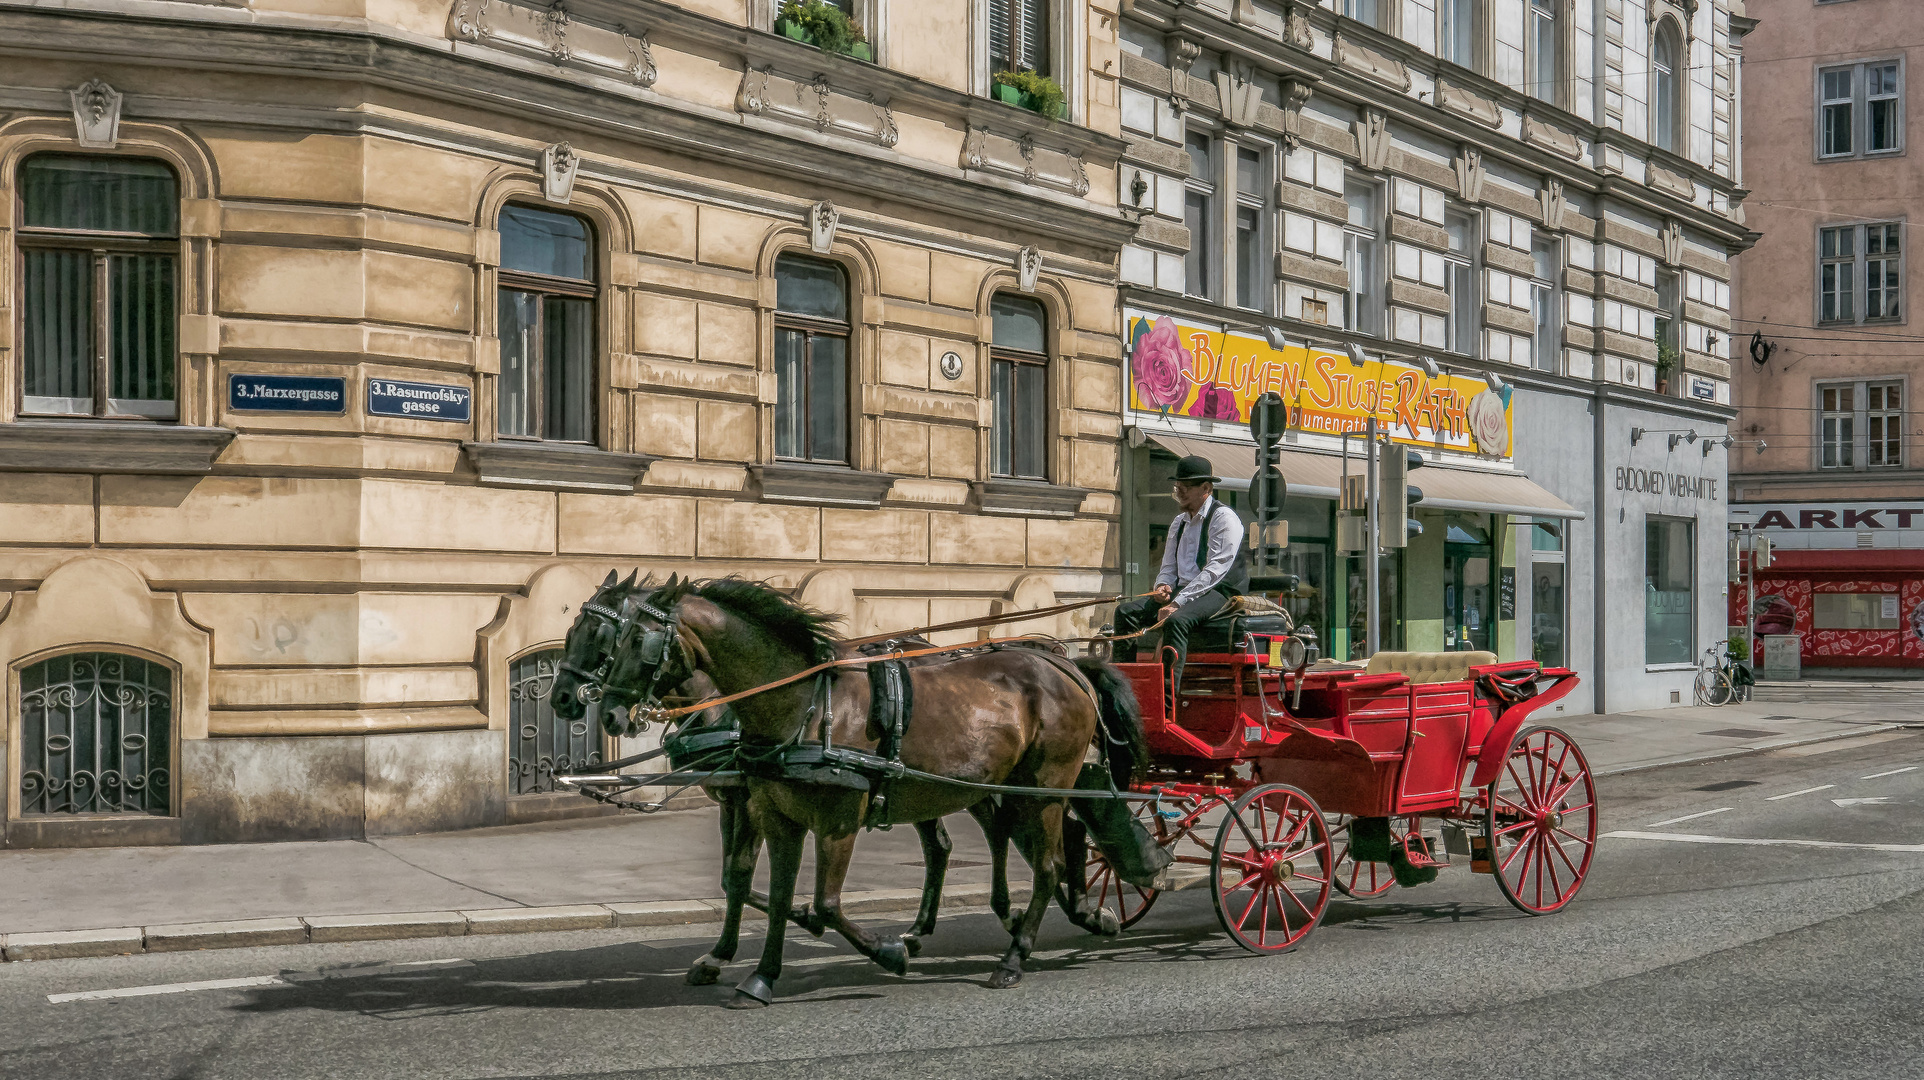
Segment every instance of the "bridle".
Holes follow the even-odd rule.
[[[620,609],[589,601],[582,604],[579,611],[601,622],[601,632],[611,634],[612,646],[603,651],[602,660],[593,671],[585,670],[565,661],[557,669],[573,675],[581,682],[575,696],[586,705],[600,702],[611,695],[622,698],[632,698],[635,704],[652,705],[658,701],[658,688],[666,675],[665,659],[669,642],[679,637],[678,617],[671,611],[664,611],[632,595],[622,599]],[[634,664],[645,666],[650,672],[645,685],[624,686],[618,677],[624,673],[618,662],[633,643]],[[645,628],[640,621],[642,615],[659,625]],[[632,640],[638,631],[641,635],[638,643]]]

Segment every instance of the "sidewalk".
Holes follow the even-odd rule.
[[[720,917],[719,840],[715,808],[362,841],[0,852],[0,948],[9,961],[234,946],[714,922]],[[1642,713],[1556,717],[1553,722],[1571,733],[1598,774],[1606,775],[1869,733],[1924,721],[1924,709],[1817,693],[1804,700],[1752,702],[1717,708],[1681,707]],[[864,834],[845,890],[849,911],[913,911],[922,881],[922,852],[912,827]],[[951,907],[986,903],[989,865],[980,830],[958,818],[950,824],[954,847],[944,902]],[[812,883],[812,850],[801,880]],[[1026,878],[1026,869],[1013,857],[1013,873]]]

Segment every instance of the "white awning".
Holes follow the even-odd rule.
[[[1545,518],[1582,519],[1586,515],[1520,473],[1468,469],[1431,463],[1411,475],[1411,483],[1424,493],[1420,509],[1449,509]],[[1226,490],[1247,491],[1255,468],[1253,443],[1233,443],[1156,433],[1148,438],[1178,457],[1194,455],[1208,459]],[[1335,455],[1284,449],[1280,451],[1281,467],[1291,495],[1337,499],[1344,467],[1343,458]],[[1361,457],[1353,455],[1348,466],[1352,473],[1363,472]]]

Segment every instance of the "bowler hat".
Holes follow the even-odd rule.
[[[1213,474],[1211,462],[1202,456],[1193,455],[1181,458],[1177,465],[1173,479],[1179,483],[1199,483],[1203,482],[1220,483],[1222,478]]]

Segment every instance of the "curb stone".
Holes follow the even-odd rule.
[[[110,956],[144,952],[144,934],[140,927],[117,928],[13,934],[5,936],[5,957],[6,961],[18,961]]]
[[[159,925],[146,927],[144,932],[145,952],[189,951],[213,947],[218,948],[303,944],[308,941],[308,926],[298,917],[239,921]]]
[[[318,943],[427,938],[445,936],[465,936],[468,932],[468,921],[461,913],[453,911],[308,917],[303,920],[309,928],[309,941]]]
[[[596,904],[562,906],[469,910],[459,912],[467,919],[468,933],[474,935],[612,928],[615,924],[615,915],[607,906]]]

